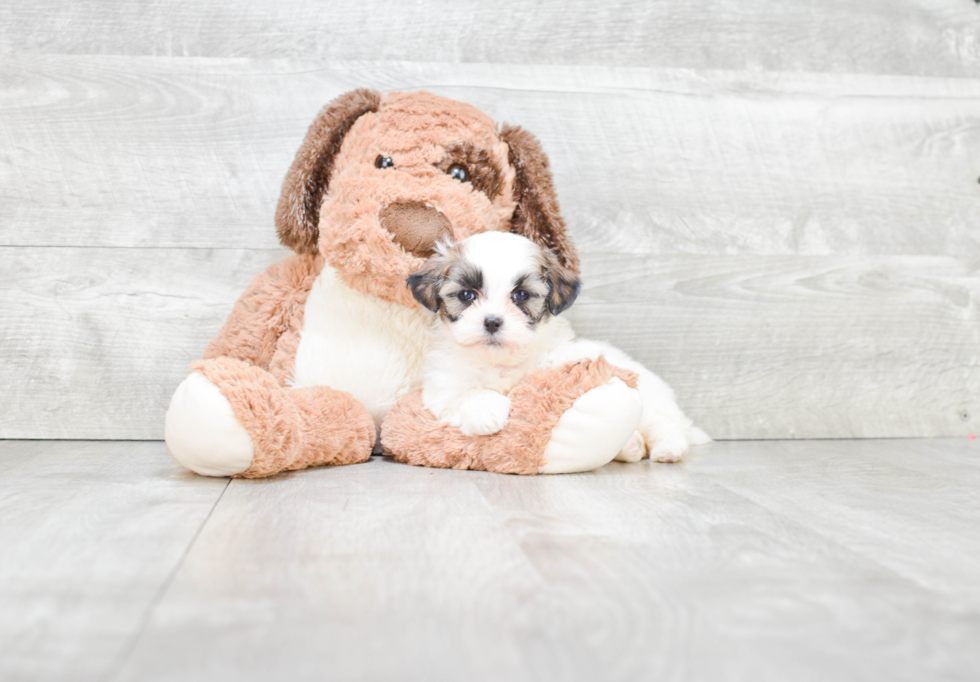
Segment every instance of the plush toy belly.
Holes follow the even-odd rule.
[[[291,385],[297,387],[326,386],[349,393],[366,407],[378,426],[398,398],[420,387],[422,369],[429,344],[431,314],[420,308],[411,309],[354,290],[341,282],[331,266],[325,266],[315,282],[307,299],[303,329],[297,351]]]

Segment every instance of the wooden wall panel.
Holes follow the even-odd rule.
[[[675,388],[683,408],[715,438],[829,438],[976,434],[980,423],[980,258],[921,257],[773,256],[632,256],[592,254],[585,258],[585,292],[569,312],[580,336],[607,339],[635,356],[664,377]]]
[[[4,67],[0,105],[5,152],[0,152],[0,245],[275,248],[272,217],[282,177],[314,113],[335,95],[362,84],[383,89],[422,87],[475,104],[497,118],[525,126],[540,137],[551,158],[565,215],[581,250],[613,250],[627,253],[780,254],[956,254],[980,249],[980,236],[969,220],[979,214],[980,82],[970,80],[811,75],[790,76],[569,67],[522,67],[503,73],[486,66],[394,64],[316,67],[311,63],[68,57],[11,59]]]
[[[977,314],[980,195],[980,8],[967,1],[834,2],[644,3],[401,4],[377,1],[329,6],[304,0],[239,5],[43,0],[0,5],[0,379],[9,389],[0,398],[0,438],[159,438],[169,395],[254,273],[281,256],[271,222],[281,179],[312,117],[325,102],[351,88],[424,89],[472,103],[496,118],[534,131],[550,156],[565,217],[586,262],[587,294],[573,311],[584,334],[608,337],[649,363],[675,385],[686,409],[717,438],[960,435],[976,431],[980,321]]]
[[[82,249],[80,248],[0,248],[0,309],[4,319],[0,332],[0,385],[0,438],[162,439],[163,416],[174,389],[187,372],[187,365],[201,355],[251,278],[285,252],[253,250]]]
[[[306,0],[199,3],[176,0],[119,0],[109,3],[92,0],[38,0],[28,3],[7,2],[0,5],[0,48],[3,52],[271,58],[308,57],[326,60],[473,62],[512,64],[588,64],[775,71],[975,76],[980,70],[980,19],[971,0],[800,0],[777,0],[676,2],[672,0],[615,0],[600,3],[577,0],[462,2],[456,0],[329,2]]]
[[[610,340],[645,362],[673,385],[685,410],[716,438],[809,438],[960,435],[976,433],[980,410],[980,310],[980,261],[945,257],[649,256],[587,254],[584,267],[585,291],[570,313],[581,336]],[[0,333],[5,363],[0,371],[0,438],[162,438],[164,411],[188,364],[199,356],[252,276],[285,253],[278,250],[132,249],[48,248],[0,248],[0,307],[7,321]]]

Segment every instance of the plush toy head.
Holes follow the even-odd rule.
[[[491,119],[471,106],[424,92],[382,94],[369,90],[355,90],[336,99],[318,113],[286,177],[275,218],[282,243],[300,253],[321,253],[350,287],[408,306],[418,305],[405,283],[409,274],[419,269],[439,239],[461,240],[486,231],[512,231],[554,251],[563,266],[577,273],[578,262],[559,211],[546,158],[534,136],[518,127],[503,125],[499,131]]]

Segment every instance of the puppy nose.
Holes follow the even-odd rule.
[[[484,323],[486,329],[490,334],[494,334],[503,324],[503,320],[498,317],[486,317]]]

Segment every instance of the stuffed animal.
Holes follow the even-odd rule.
[[[577,274],[578,260],[560,215],[547,160],[535,138],[525,130],[505,124],[498,128],[492,119],[471,106],[424,92],[383,94],[363,88],[338,97],[317,114],[286,176],[275,217],[281,243],[296,252],[258,275],[236,303],[227,321],[175,392],[166,415],[166,445],[181,464],[202,475],[256,477],[317,465],[356,464],[381,451],[382,422],[399,399],[405,398],[391,427],[396,457],[415,464],[527,474],[584,471],[610,462],[634,433],[641,414],[635,374],[597,358],[535,373],[511,392],[512,420],[501,433],[469,439],[453,433],[454,447],[444,448],[446,433],[434,426],[417,399],[433,315],[416,301],[405,280],[423,265],[438,240],[509,230],[553,251],[563,267]]]

